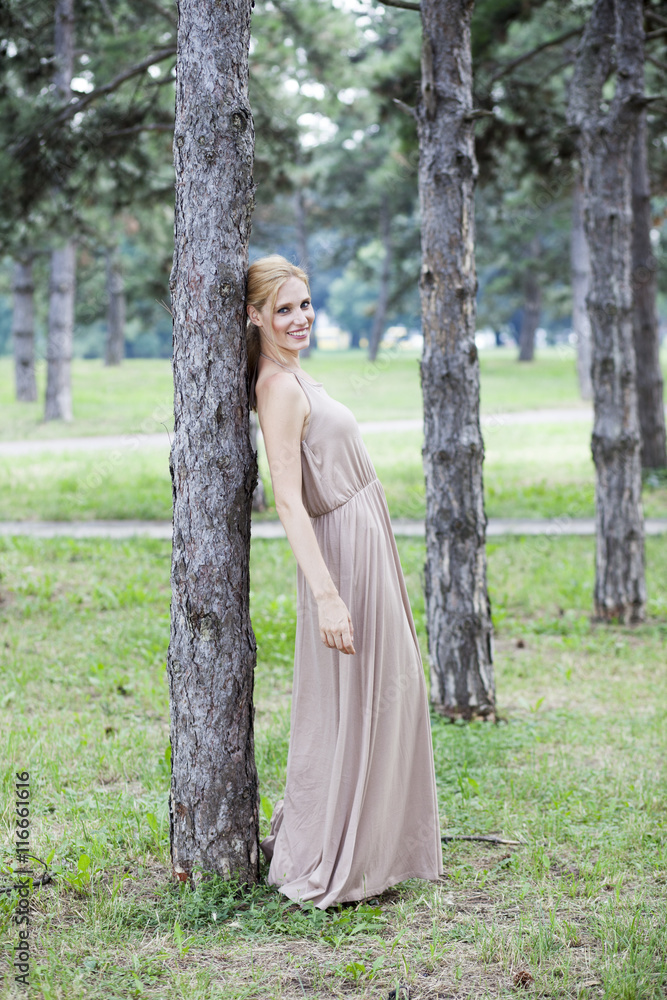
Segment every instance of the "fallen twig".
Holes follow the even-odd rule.
[[[30,855],[25,856],[38,862],[45,867],[45,872],[39,879],[33,878],[32,883],[33,887],[35,887],[51,883],[53,879],[51,875],[48,871],[48,864],[36,856]],[[16,890],[18,886],[15,884],[11,884],[13,885],[0,887],[0,893],[10,893]],[[19,872],[12,873],[14,879],[25,877]]]
[[[456,840],[463,841],[479,841],[501,845],[514,846],[526,846],[526,841],[509,840],[489,835],[441,835],[441,842],[447,842]]]

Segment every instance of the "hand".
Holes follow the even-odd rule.
[[[353,627],[347,607],[339,595],[324,597],[318,601],[318,613],[320,633],[322,640],[327,647],[349,654],[355,654],[353,642]]]

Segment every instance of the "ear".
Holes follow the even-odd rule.
[[[258,311],[254,305],[248,304],[247,307],[247,312],[248,316],[252,323],[259,327],[260,327],[260,315]]]

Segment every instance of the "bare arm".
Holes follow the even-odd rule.
[[[270,470],[277,511],[292,549],[317,602],[321,638],[326,645],[346,653],[354,653],[352,625],[347,607],[338,594],[321,552],[308,514],[302,502],[301,437],[308,410],[308,404],[304,393],[293,376],[281,371],[264,381],[257,396],[258,414]]]

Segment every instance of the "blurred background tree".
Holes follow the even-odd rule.
[[[10,353],[14,257],[29,250],[34,256],[36,352],[45,355],[47,278],[43,253],[71,233],[77,245],[74,356],[108,358],[109,299],[125,297],[125,320],[114,357],[167,357],[171,349],[168,279],[172,248],[173,198],[172,144],[176,9],[169,3],[77,4],[70,103],[62,101],[54,86],[53,8],[11,0],[0,11],[0,45],[5,56],[0,74],[0,189],[6,210],[0,220],[0,353]],[[388,327],[420,331],[417,285],[420,265],[416,130],[412,114],[419,88],[420,23],[417,13],[363,0],[258,0],[253,17],[250,93],[257,134],[255,177],[257,188],[250,256],[277,250],[310,269],[315,307],[347,334],[349,344],[375,355]],[[477,0],[472,23],[476,142],[480,173],[476,195],[479,326],[495,332],[498,341],[523,338],[522,357],[531,358],[539,328],[548,341],[566,340],[572,329],[571,211],[576,175],[573,141],[566,122],[567,96],[575,52],[590,4],[507,0]],[[662,228],[667,207],[667,153],[662,135],[664,109],[658,103],[647,110],[653,255],[660,315],[666,315]],[[664,90],[666,4],[646,4],[647,92]],[[108,275],[118,288],[110,297]]]

